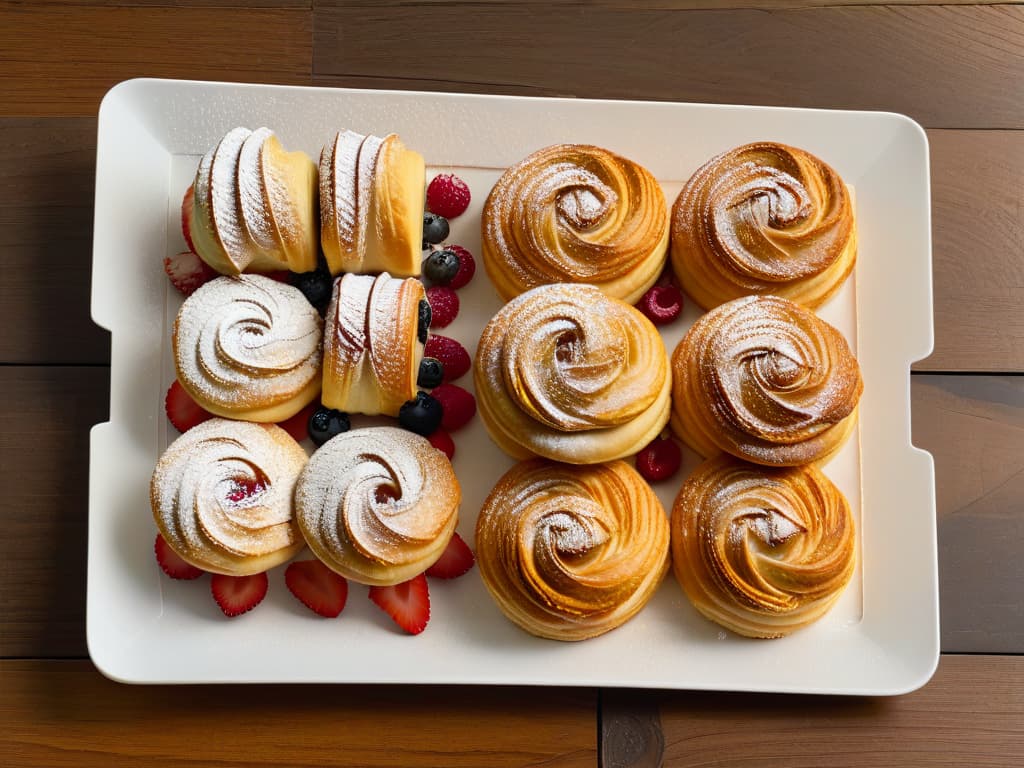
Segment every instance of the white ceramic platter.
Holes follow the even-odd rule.
[[[91,442],[87,633],[91,658],[106,675],[127,682],[337,682],[570,685],[895,695],[929,680],[939,657],[933,462],[910,444],[909,366],[932,348],[928,150],[920,126],[896,114],[664,103],[547,99],[135,80],[119,84],[104,99],[99,115],[92,307],[94,320],[112,333],[111,420],[93,429]],[[474,203],[453,225],[450,240],[479,254],[479,214],[488,190],[503,169],[539,147],[562,142],[595,143],[642,163],[663,183],[670,205],[682,183],[706,159],[733,146],[760,139],[791,143],[823,157],[856,191],[860,255],[854,277],[819,314],[841,329],[857,351],[865,383],[858,434],[826,469],[854,505],[860,536],[860,562],[852,583],[835,608],[818,624],[780,641],[751,641],[724,632],[696,614],[671,576],[637,618],[609,634],[580,643],[562,643],[530,637],[507,621],[488,596],[476,569],[454,582],[431,581],[432,620],[421,636],[406,636],[367,600],[365,588],[352,584],[348,605],[339,620],[324,620],[310,613],[287,592],[281,567],[270,574],[269,596],[254,612],[228,621],[209,596],[208,581],[174,582],[161,575],[153,557],[154,526],[148,504],[148,482],[157,456],[176,434],[166,421],[161,400],[173,376],[168,333],[181,299],[162,274],[161,259],[184,248],[179,226],[179,204],[201,154],[238,125],[273,127],[286,147],[317,154],[340,127],[382,135],[394,131],[428,160],[428,175],[453,170],[470,183]],[[488,490],[512,462],[493,446],[478,419],[456,436],[455,469],[465,492],[458,531],[471,545],[477,512]],[[461,291],[462,313],[444,333],[458,339],[473,353],[480,330],[500,305],[482,267],[471,285]],[[656,488],[667,509],[696,458],[688,455],[682,473]],[[698,313],[693,307],[664,334],[669,352]],[[471,389],[470,375],[457,382]]]

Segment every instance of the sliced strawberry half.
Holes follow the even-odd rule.
[[[315,412],[320,408],[320,399],[316,399],[293,416],[277,424],[282,428],[289,433],[296,442],[301,442],[309,437],[308,423],[311,416]]]
[[[285,584],[296,598],[315,613],[327,618],[337,617],[345,606],[348,594],[348,584],[345,578],[334,572],[317,559],[290,563],[285,572]]]
[[[454,533],[448,545],[437,562],[426,571],[427,576],[444,579],[454,579],[467,573],[474,565],[475,559],[471,550],[458,533]]]
[[[211,592],[218,605],[226,616],[231,617],[238,616],[251,610],[265,598],[268,590],[268,580],[266,572],[254,575],[237,577],[218,574],[214,574],[211,580]]]
[[[193,213],[194,190],[194,186],[190,184],[183,198],[181,209],[181,228],[187,247],[192,253],[196,252],[191,235],[191,225]]]
[[[410,580],[393,586],[374,586],[369,588],[369,598],[395,621],[397,625],[410,634],[418,634],[424,630],[429,620],[430,614],[429,592],[426,578],[422,573]]]
[[[205,283],[219,275],[211,268],[197,255],[191,251],[185,251],[172,256],[166,257],[163,262],[164,270],[173,285],[185,296],[189,296]]]
[[[156,559],[162,571],[172,579],[185,580],[196,579],[205,572],[183,560],[166,542],[162,535],[157,534],[155,541],[154,548]]]
[[[192,427],[213,417],[213,415],[199,406],[183,388],[176,379],[168,389],[165,399],[165,409],[169,420],[178,431],[183,433]]]

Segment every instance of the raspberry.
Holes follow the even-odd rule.
[[[441,404],[443,411],[441,423],[442,428],[449,432],[454,432],[467,424],[474,417],[476,410],[476,404],[474,396],[469,392],[461,387],[451,384],[443,384],[432,391],[431,395]]]
[[[647,291],[636,305],[639,310],[655,325],[665,325],[677,319],[681,313],[683,304],[683,297],[679,289],[672,285],[655,285]]]
[[[651,482],[655,482],[669,478],[677,472],[681,464],[681,451],[678,445],[670,438],[658,438],[651,442],[636,455],[636,469],[646,479]]]
[[[461,246],[455,245],[447,245],[446,249],[455,253],[459,258],[459,268],[455,275],[450,281],[448,286],[453,289],[458,289],[463,287],[471,281],[475,273],[476,266],[474,258],[470,251]]]
[[[448,287],[440,286],[432,286],[426,290],[426,297],[432,313],[431,328],[443,328],[449,325],[457,316],[460,304],[458,296],[454,290]]]
[[[453,174],[440,174],[433,179],[428,186],[426,195],[427,207],[429,211],[449,219],[456,217],[464,213],[468,206],[471,198],[469,187],[463,180]]]
[[[449,460],[453,459],[455,451],[455,444],[449,433],[442,428],[439,428],[426,437],[432,446],[446,454]]]
[[[456,380],[469,371],[471,363],[469,355],[463,346],[454,339],[440,335],[431,334],[426,343],[423,356],[436,358],[442,363],[444,371],[443,382],[450,382]]]

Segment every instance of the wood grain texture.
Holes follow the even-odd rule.
[[[546,6],[567,5],[582,5],[622,9],[704,10],[709,9],[755,8],[760,9],[792,9],[837,6],[872,5],[961,5],[1022,4],[1024,0],[581,0],[467,0],[417,0],[417,4],[430,6],[505,5],[542,5]],[[313,5],[319,7],[365,6],[371,3],[380,6],[404,6],[410,4],[408,0],[313,0]],[[220,2],[222,0],[186,0],[190,3]],[[169,0],[141,0],[147,3],[161,3]],[[59,0],[59,2],[88,2],[88,0]],[[103,2],[120,3],[122,0],[103,0]]]

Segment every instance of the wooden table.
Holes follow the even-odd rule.
[[[0,2],[0,240],[4,278],[0,284],[0,469],[7,498],[0,508],[0,765],[118,765],[629,766],[1024,765],[1024,450],[1024,83],[1024,4],[784,0],[694,0],[432,3],[263,0],[246,4],[231,0],[66,0],[55,2]],[[88,306],[96,113],[102,93],[119,80],[143,75],[278,83],[875,109],[905,112],[929,129],[933,180],[935,353],[915,367],[912,383],[914,442],[934,453],[937,475],[943,653],[938,673],[923,690],[894,700],[579,689],[313,686],[133,688],[108,682],[89,663],[84,638],[88,427],[106,418],[109,393],[109,338],[90,322]]]

